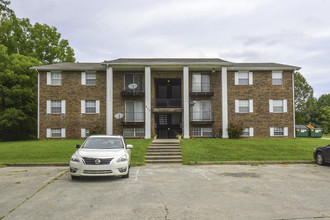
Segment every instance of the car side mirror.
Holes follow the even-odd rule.
[[[76,148],[79,149],[80,147],[79,143],[78,145],[77,143]]]
[[[127,144],[127,149],[132,149],[133,147],[133,145],[129,144]]]

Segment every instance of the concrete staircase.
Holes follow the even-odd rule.
[[[147,164],[154,163],[182,163],[182,156],[181,152],[180,141],[176,139],[155,139],[157,140],[153,140],[147,151],[145,160]]]

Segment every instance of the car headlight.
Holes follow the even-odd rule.
[[[128,158],[126,154],[122,156],[116,161],[119,162],[124,162],[128,161]]]
[[[79,163],[80,161],[78,157],[74,155],[71,157],[71,161],[74,162],[75,162]]]

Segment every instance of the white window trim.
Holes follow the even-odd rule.
[[[270,127],[270,136],[273,137],[283,137],[288,136],[288,127],[283,127],[283,135],[275,135],[274,133],[275,127]]]
[[[253,72],[245,71],[237,71],[239,72],[235,72],[235,85],[242,85],[240,84],[239,83],[239,74],[242,73],[248,73],[248,85],[253,85]]]
[[[81,83],[82,85],[86,85],[86,72],[81,72]]]
[[[282,83],[280,84],[273,84],[273,82],[272,83],[272,85],[283,85],[283,71],[272,71],[272,80],[273,81],[273,79],[281,79],[282,81]],[[281,75],[281,77],[280,78],[274,77],[274,73],[275,75],[276,73],[280,73]]]
[[[87,100],[90,101],[95,101],[96,105],[96,112],[94,113],[86,113],[86,100],[81,100],[81,114],[100,114],[100,100]]]
[[[240,135],[243,137],[253,137],[254,135],[254,128],[252,127],[248,127],[244,129],[248,129],[249,130],[249,134],[247,135]]]
[[[251,99],[247,100],[243,100],[245,101],[249,101],[249,107],[248,105],[249,111],[250,112],[239,112],[239,102],[242,100],[235,100],[235,113],[242,113],[240,114],[249,113],[253,113],[253,100]]]
[[[66,136],[66,129],[65,128],[61,128],[61,137],[52,137],[52,130],[51,132],[52,128],[47,128],[46,131],[46,137],[49,138],[65,138]]]
[[[51,101],[54,101],[52,100],[46,100],[46,113],[49,114],[65,114],[66,112],[66,102],[65,100],[61,100],[61,113],[52,113],[51,110]]]
[[[283,113],[287,113],[287,99],[282,99],[283,102],[283,112],[274,112],[273,108],[274,106],[273,101],[275,100],[271,99],[269,101],[269,112],[272,113],[281,113],[279,114]],[[277,99],[280,100],[281,100],[281,99]]]
[[[47,72],[46,79],[46,84],[48,85],[61,86],[62,84],[62,72],[59,71],[57,72],[54,71],[54,73],[60,73],[61,75],[61,83],[59,84],[52,84],[51,78],[52,80],[51,76],[52,72]]]

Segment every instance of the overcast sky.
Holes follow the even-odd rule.
[[[129,0],[11,0],[11,7],[18,17],[27,17],[33,22],[45,23],[56,27],[64,39],[68,39],[75,52],[76,59],[80,62],[97,62],[119,58],[165,57],[210,58],[218,58],[233,62],[274,62],[293,65],[302,67],[301,72],[305,77],[314,90],[314,96],[318,97],[322,94],[330,93],[330,0],[324,0]]]

